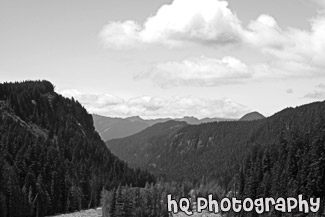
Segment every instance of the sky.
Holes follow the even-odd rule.
[[[258,111],[264,115],[269,116],[283,109],[325,99],[325,0],[140,0],[0,0],[0,82],[45,79],[50,81],[56,86],[56,91],[67,97],[73,97],[82,103],[89,112],[114,117],[140,116],[146,118],[195,116],[199,118],[210,117],[238,118],[248,112]]]

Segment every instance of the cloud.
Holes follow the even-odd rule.
[[[120,48],[127,47],[132,47],[136,46],[141,39],[140,40],[139,32],[141,29],[140,25],[134,21],[130,20],[123,22],[111,22],[107,24],[105,28],[101,31],[100,35],[103,39],[106,46],[110,47],[114,47],[115,46]]]
[[[221,59],[203,57],[187,59],[180,62],[174,61],[167,62],[154,65],[150,71],[137,76],[136,79],[141,79],[146,78],[150,79],[155,83],[162,87],[183,86],[214,86],[233,83],[238,83],[243,81],[252,77],[254,73],[252,69],[239,60],[233,57],[225,57]]]
[[[293,91],[290,87],[290,89],[288,89],[287,88],[286,93],[291,94],[293,93]]]
[[[321,83],[315,86],[318,89],[322,89],[320,90],[314,90],[314,91],[309,93],[304,96],[304,98],[308,98],[321,100],[325,100],[325,85]]]
[[[257,19],[250,22],[247,28],[243,33],[244,42],[249,44],[255,47],[264,48],[280,48],[284,45],[283,44],[287,42],[287,37],[283,34],[283,30],[280,27],[275,19],[271,16],[266,14],[261,14]]]
[[[312,92],[305,95],[304,98],[309,98],[314,99],[325,100],[325,93],[324,88],[325,90],[325,85],[321,83],[315,86],[318,89],[322,89],[320,90],[315,90]]]
[[[157,85],[163,88],[170,88],[180,86],[214,86],[229,85],[239,83],[246,83],[252,81],[256,81],[260,82],[273,80],[293,78],[306,77],[314,75],[317,71],[309,65],[305,63],[301,63],[293,61],[282,61],[282,60],[265,63],[246,64],[246,63],[236,58],[229,56],[219,59],[202,56],[198,58],[191,58],[180,61],[171,61],[154,64],[147,72],[136,75],[134,79],[148,79]]]
[[[316,88],[318,88],[325,89],[325,85],[321,83],[322,84],[317,85]]]
[[[269,15],[262,14],[255,20],[251,21],[247,28],[243,32],[243,42],[247,43],[257,52],[261,52],[261,54],[269,57],[270,61],[268,64],[270,64],[272,68],[276,68],[281,71],[288,72],[290,76],[324,76],[325,61],[324,63],[325,55],[325,16],[324,9],[315,17],[310,20],[311,30],[305,30],[289,27],[283,30],[277,23],[276,19]]]
[[[262,14],[250,22],[247,26],[243,26],[236,13],[230,10],[227,1],[217,0],[174,0],[171,4],[163,5],[153,16],[149,17],[142,23],[130,20],[122,22],[110,22],[102,29],[100,36],[107,47],[119,49],[155,45],[165,45],[169,47],[187,46],[193,44],[218,48],[223,45],[238,45],[242,52],[261,57],[261,61],[251,65],[233,57],[227,57],[228,46],[223,49],[226,57],[219,59],[207,57],[196,57],[179,61],[171,61],[158,63],[152,66],[150,71],[137,76],[135,78],[147,78],[162,87],[185,86],[215,86],[249,81],[255,79],[263,80],[274,79],[288,79],[306,77],[325,77],[325,6],[325,0],[310,0],[322,6],[317,15],[310,20],[310,29],[301,29],[290,27],[282,28],[278,23],[275,18],[267,14]],[[238,64],[232,66],[230,62]]]
[[[132,20],[122,21],[111,21],[100,31],[100,36],[106,46],[112,48],[122,48],[137,47],[144,44],[162,44],[173,47],[174,46],[186,45],[190,43],[205,45],[248,44],[263,51],[267,51],[275,56],[292,58],[297,60],[307,55],[313,55],[314,61],[323,63],[321,57],[317,57],[316,53],[324,53],[324,33],[325,17],[324,9],[314,18],[310,20],[311,24],[311,29],[310,31],[293,28],[282,29],[278,24],[275,18],[266,14],[259,15],[257,19],[251,21],[247,27],[244,27],[235,12],[231,11],[228,7],[228,2],[220,0],[175,0],[170,4],[161,6],[154,16],[148,17],[142,24]],[[324,7],[325,5],[325,0],[313,0]]]
[[[252,110],[247,107],[229,99],[206,99],[190,96],[182,97],[178,96],[167,99],[151,96],[143,96],[130,99],[127,100],[107,94],[89,94],[74,90],[63,90],[59,92],[66,97],[73,97],[81,103],[91,113],[114,117],[126,117],[139,115],[144,118],[163,118],[167,117],[176,118],[187,116],[194,116],[199,118],[210,117],[217,117],[238,118]]]
[[[100,36],[107,47],[114,48],[136,47],[140,44],[163,44],[172,47],[181,45],[185,43],[216,44],[230,44],[239,42],[241,38],[242,27],[240,21],[237,17],[228,7],[228,1],[212,0],[174,0],[171,4],[162,6],[154,16],[148,17],[144,23],[142,24],[130,20],[122,22],[110,22],[100,31]]]
[[[90,107],[103,108],[108,106],[112,106],[119,105],[124,102],[123,101],[123,100],[119,98],[109,94],[95,95],[97,94],[86,94],[74,89],[68,89],[60,91],[60,94],[64,95],[64,96],[69,98],[73,97],[77,100],[81,102],[82,102],[85,107]]]
[[[256,20],[250,22],[247,28],[242,31],[241,41],[246,43],[258,53],[267,57],[268,61],[249,65],[240,60],[233,57],[225,57],[219,60],[206,57],[187,59],[178,62],[172,61],[154,65],[149,73],[145,73],[139,78],[148,78],[163,87],[191,85],[196,86],[216,86],[224,84],[229,84],[257,79],[261,80],[274,79],[288,79],[306,77],[324,77],[325,63],[325,16],[319,15],[311,20],[311,30],[309,31],[290,28],[282,30],[273,17],[264,14],[259,16]],[[236,62],[236,65],[231,65],[226,61]]]
[[[283,61],[294,61],[294,62],[307,64],[319,73],[323,73],[322,72],[325,66],[325,61],[324,63],[325,55],[325,17],[320,15],[311,20],[311,30],[307,31],[291,28],[289,30],[282,32],[281,36],[274,38],[282,42],[278,44],[281,46],[268,46],[263,49],[268,53],[274,56],[274,57]]]
[[[316,91],[309,93],[304,96],[304,98],[309,98],[314,99],[325,100],[325,91]]]

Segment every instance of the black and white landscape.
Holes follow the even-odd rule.
[[[78,0],[29,0],[0,1],[0,217],[39,217],[65,214],[69,216],[136,217],[183,217],[185,213],[172,214],[167,212],[167,195],[171,193],[174,199],[206,197],[210,194],[219,201],[226,197],[243,199],[274,198],[321,198],[317,213],[304,213],[295,208],[291,213],[273,209],[261,214],[243,211],[239,212],[197,213],[197,204],[192,203],[190,210],[197,216],[325,216],[325,0],[154,0],[100,0],[96,1]]]

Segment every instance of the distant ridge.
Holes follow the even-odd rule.
[[[170,118],[147,119],[143,119],[139,116],[135,116],[124,118],[117,118],[107,117],[95,114],[93,114],[94,125],[96,130],[104,141],[107,141],[112,139],[123,138],[137,133],[155,124],[160,123],[166,122],[172,120],[178,121],[182,122],[183,121],[191,125],[197,125],[203,123],[215,122],[226,121],[230,121],[234,119],[218,118],[219,117],[213,118],[207,118],[199,119],[195,117],[191,116],[192,117],[186,116],[182,118],[178,118],[174,119]]]
[[[241,118],[240,117],[239,121],[247,121],[258,120],[263,119],[266,117],[264,116],[263,115],[256,111],[249,113],[245,115]]]
[[[97,115],[93,114],[94,125],[96,130],[104,141],[111,140],[109,139],[121,138],[132,135],[141,131],[150,126],[148,123],[143,122],[141,118],[133,117],[127,119],[119,118],[114,118]]]

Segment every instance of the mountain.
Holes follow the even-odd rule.
[[[131,119],[113,118],[96,115],[93,114],[94,125],[97,131],[103,140],[105,141],[116,138],[122,138],[137,133],[150,126],[149,124],[141,120],[140,121],[136,119]]]
[[[238,120],[241,121],[250,121],[264,119],[265,117],[261,114],[260,113],[255,111],[256,112],[253,112],[246,114]]]
[[[157,123],[165,122],[171,120],[170,118],[166,118],[150,119],[142,119],[141,117],[137,116],[133,116],[125,118],[125,120],[129,120],[131,122],[141,122],[147,124],[149,126],[151,126]]]
[[[196,125],[201,123],[199,119],[195,117],[191,116],[186,116],[182,118],[177,118],[173,120],[180,121],[184,121],[189,124],[192,125]]]
[[[190,125],[184,124],[174,128],[168,125],[164,127],[163,133],[156,132],[157,125],[147,128],[139,133],[125,138],[112,140],[105,142],[111,151],[133,166],[139,166],[147,169],[155,174],[164,176],[168,180],[189,180],[198,181],[203,179],[211,179],[217,181],[223,190],[230,190],[238,181],[240,172],[250,168],[255,171],[257,166],[263,168],[263,155],[255,153],[258,148],[258,153],[267,153],[269,157],[268,161],[273,163],[277,160],[282,163],[287,161],[286,154],[294,153],[308,159],[299,164],[306,165],[303,169],[300,165],[295,165],[295,174],[304,173],[304,176],[316,177],[314,173],[313,162],[321,165],[317,175],[324,171],[325,164],[324,159],[325,149],[321,141],[325,141],[325,102],[317,102],[295,108],[288,108],[270,117],[254,121],[244,121],[216,122],[197,125]],[[282,151],[273,156],[265,151],[280,146]],[[259,180],[263,174],[256,174],[250,171],[247,179]],[[281,147],[282,144],[297,144],[297,146],[290,145],[291,150]],[[287,174],[280,174],[270,181],[274,182]],[[255,182],[250,181],[243,185],[249,184],[252,189]],[[300,181],[296,184],[301,185],[306,182]],[[301,141],[293,142],[301,136]],[[324,172],[319,179],[324,180]],[[155,135],[151,135],[150,131],[155,131]],[[255,160],[259,165],[252,164]],[[246,174],[242,172],[242,179],[243,178]],[[266,168],[272,168],[272,164]],[[286,162],[283,166],[285,170]],[[174,122],[169,124],[178,124]],[[160,128],[165,125],[159,125]],[[298,186],[303,188],[306,186]]]
[[[214,122],[225,121],[229,121],[233,119],[217,118],[209,118],[199,119],[194,117],[190,117],[186,116],[182,118],[171,119],[171,118],[147,119],[143,119],[139,116],[135,116],[124,118],[114,118],[102,116],[95,114],[93,114],[94,125],[96,130],[104,141],[107,141],[111,139],[120,138],[126,137],[137,133],[155,124],[165,122],[171,120],[180,121],[184,121],[189,124],[195,125],[203,123]]]
[[[144,168],[152,161],[151,156],[158,156],[163,150],[161,146],[155,145],[166,138],[170,137],[172,135],[180,129],[188,125],[186,122],[182,122],[172,120],[165,122],[156,124],[134,135],[120,139],[114,139],[110,140],[106,143],[109,149],[111,149],[122,159],[127,160],[130,165],[137,167],[139,166]]]
[[[19,83],[0,83],[0,216],[13,217],[42,216],[73,211],[93,207],[97,207],[100,203],[100,193],[103,188],[110,189],[115,188],[120,185],[144,186],[146,182],[154,182],[154,177],[146,171],[129,168],[127,164],[119,159],[109,151],[94,128],[92,116],[75,100],[65,98],[54,91],[54,87],[49,81],[28,81]]]

